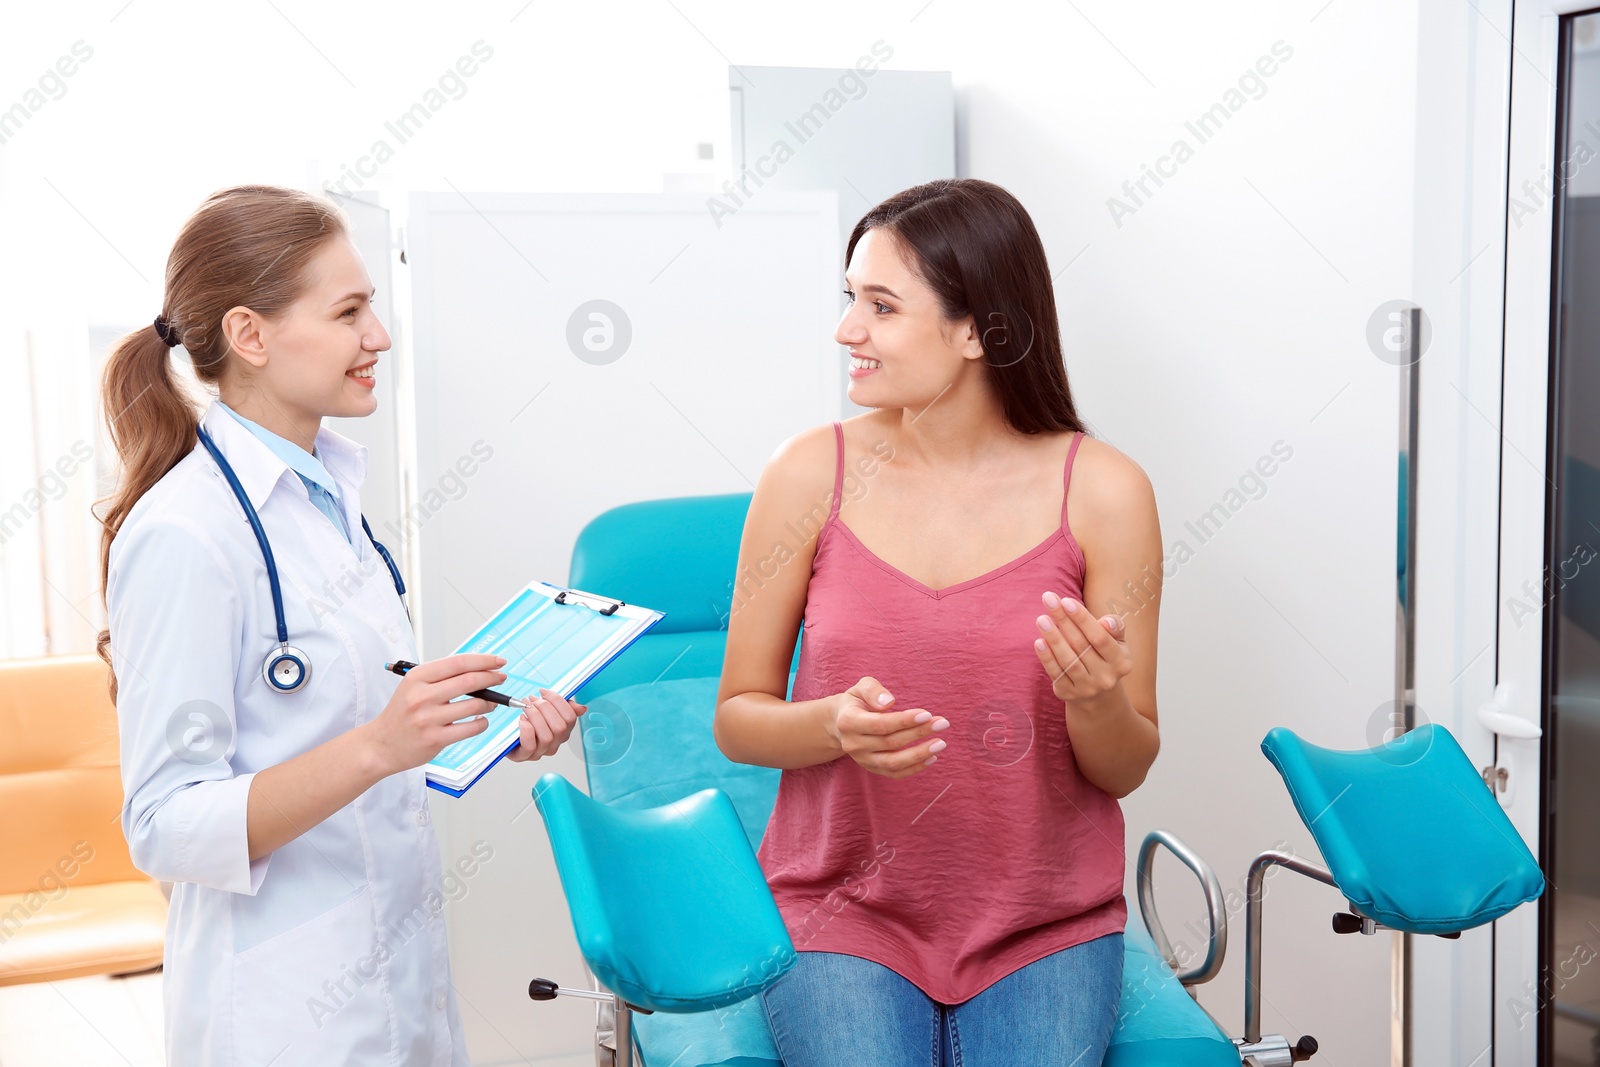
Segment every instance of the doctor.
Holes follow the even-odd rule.
[[[374,375],[390,340],[370,303],[374,288],[334,205],[289,189],[249,186],[218,191],[188,220],[169,256],[162,316],[117,344],[104,373],[102,401],[124,472],[103,518],[102,571],[109,626],[98,643],[112,669],[121,735],[124,831],[137,867],[173,884],[165,954],[165,1037],[171,1064],[466,1065],[468,1061],[448,964],[440,860],[421,766],[446,745],[484,730],[486,701],[448,702],[506,680],[499,657],[463,654],[421,664],[402,679],[384,671],[386,661],[419,658],[397,570],[360,515],[367,450],[321,426],[323,417],[365,416],[375,410]],[[543,690],[522,718],[517,761],[547,756],[568,738],[581,707]],[[220,393],[200,420],[170,370],[169,349],[182,344],[199,379]]]

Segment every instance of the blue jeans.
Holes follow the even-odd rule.
[[[802,951],[795,966],[761,994],[768,1021],[785,1067],[1003,1067],[1025,1063],[1053,1067],[1100,1067],[1115,1024],[1121,993],[1123,934],[1118,931],[1049,955],[1007,976],[970,999],[951,1006],[937,1002],[895,971],[869,960],[839,953]]]

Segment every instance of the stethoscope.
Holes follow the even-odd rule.
[[[281,588],[273,554],[263,527],[255,510],[232,468],[215,444],[204,426],[198,426],[199,439],[216,462],[243,509],[261,549],[269,581],[275,617],[278,647],[268,653],[262,668],[263,677],[274,692],[289,694],[300,690],[311,677],[311,662],[306,653],[289,644]],[[405,587],[401,575],[388,550],[373,537],[364,514],[361,518],[362,528],[388,567],[397,592],[404,606]]]

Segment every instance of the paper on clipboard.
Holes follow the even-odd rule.
[[[505,657],[507,679],[496,690],[520,698],[546,688],[570,698],[613,659],[664,617],[664,613],[536,580],[523,589],[454,651],[458,653],[481,653]],[[448,746],[425,766],[428,786],[458,798],[519,741],[520,708],[495,705],[486,716],[490,725],[481,733]]]

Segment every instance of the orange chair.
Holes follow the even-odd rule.
[[[97,974],[122,974],[151,969],[162,962],[167,901],[160,884],[134,868],[120,827],[121,788],[116,714],[107,691],[108,668],[95,654],[0,662],[0,810],[5,816],[0,836],[0,986]]]

